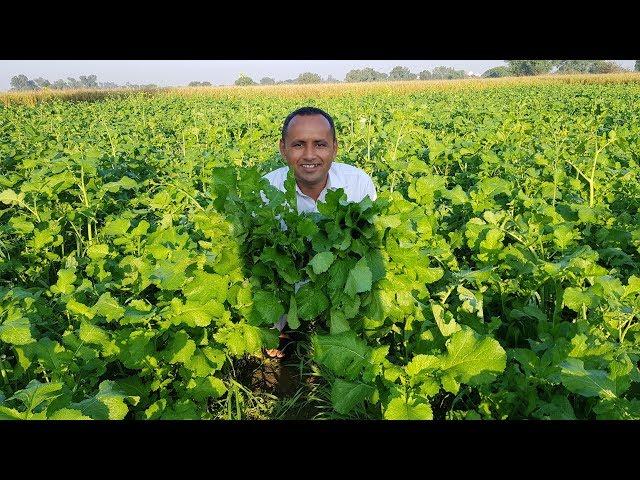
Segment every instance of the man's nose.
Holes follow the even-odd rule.
[[[315,153],[314,150],[313,145],[309,144],[304,147],[304,149],[303,154],[304,158],[310,158],[314,157]]]

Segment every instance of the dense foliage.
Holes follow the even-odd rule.
[[[640,116],[638,84],[512,86],[486,89],[391,93],[302,101],[285,98],[129,97],[92,103],[51,101],[34,107],[0,106],[0,418],[243,418],[243,398],[250,394],[237,375],[238,362],[278,343],[273,322],[287,312],[290,328],[309,334],[309,357],[327,385],[335,418],[408,419],[448,418],[547,419],[640,418],[639,356],[640,336]],[[292,212],[293,178],[284,193],[271,188],[261,175],[283,164],[276,150],[282,118],[296,107],[310,102],[334,114],[340,145],[337,160],[361,167],[375,178],[379,200],[348,204],[340,190],[328,194],[317,215]]]

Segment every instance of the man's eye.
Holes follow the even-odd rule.
[[[319,147],[323,148],[327,146],[326,144],[320,143],[321,144],[317,144],[317,147]]]

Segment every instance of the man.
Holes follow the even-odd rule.
[[[367,195],[372,201],[378,197],[371,177],[359,168],[343,163],[334,162],[338,149],[335,127],[332,117],[321,109],[313,107],[302,107],[289,114],[283,124],[279,146],[280,153],[288,165],[271,172],[264,176],[272,186],[284,192],[284,185],[289,169],[293,170],[296,182],[297,212],[317,212],[317,201],[324,201],[327,190],[343,188],[349,202],[360,202]],[[282,332],[286,323],[286,315],[274,326],[280,330],[281,345],[288,337]],[[279,349],[267,350],[267,355],[281,359],[285,354]]]
[[[273,186],[285,192],[284,184],[289,168],[293,169],[296,182],[296,192],[298,212],[317,212],[317,201],[324,201],[326,190],[343,188],[350,202],[358,202],[368,195],[373,201],[377,197],[375,187],[371,178],[361,169],[342,163],[334,162],[337,152],[337,141],[334,123],[330,115],[320,109],[313,107],[302,107],[289,114],[284,122],[279,146],[280,152],[288,165],[271,172],[264,176]]]

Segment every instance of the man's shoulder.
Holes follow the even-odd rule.
[[[266,178],[272,185],[277,186],[276,184],[283,183],[286,178],[288,172],[289,166],[286,166],[279,168],[268,173],[262,177]]]
[[[355,166],[343,163],[335,162],[332,165],[332,167],[337,174],[350,177],[356,177],[364,179],[370,179],[369,175],[363,170]]]

